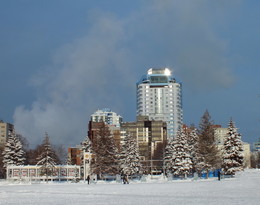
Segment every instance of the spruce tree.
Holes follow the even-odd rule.
[[[167,143],[165,148],[164,163],[165,174],[167,174],[172,173],[173,169],[172,170],[173,164],[173,152],[174,140],[172,139],[167,139]]]
[[[84,152],[92,152],[92,144],[88,136],[86,136],[85,140],[81,142],[81,151]]]
[[[50,141],[49,137],[47,133],[45,133],[45,136],[43,142],[40,146],[41,148],[39,149],[40,151],[39,155],[37,159],[37,165],[41,166],[40,167],[40,173],[41,175],[45,175],[48,182],[48,176],[49,176],[53,175],[55,166],[56,164],[55,158],[56,158],[55,154],[50,143]]]
[[[3,160],[3,155],[4,147],[0,146],[0,179],[5,177],[6,172],[4,167]]]
[[[72,161],[71,156],[67,156],[67,158],[65,164],[68,165],[73,165]]]
[[[123,141],[121,150],[120,155],[120,165],[121,173],[125,175],[130,175],[139,174],[141,171],[142,166],[141,165],[139,151],[136,139],[131,136],[132,135],[127,135],[124,139]]]
[[[196,128],[193,126],[192,126],[188,129],[190,130],[186,129],[186,133],[188,145],[189,147],[188,152],[191,158],[192,164],[192,172],[195,172],[196,156],[196,152],[198,137]]]
[[[235,172],[243,170],[243,163],[244,159],[243,152],[243,145],[242,143],[240,134],[238,133],[234,123],[231,118],[229,123],[228,132],[226,137],[224,141],[223,158],[223,167],[225,174],[231,175],[235,175]]]
[[[191,157],[189,153],[189,146],[185,132],[181,130],[179,130],[175,139],[174,138],[173,153],[173,168],[172,166],[173,173],[175,176],[179,176],[184,178],[188,177],[186,176],[191,173],[192,169],[192,164]]]
[[[101,177],[106,174],[111,175],[119,174],[119,159],[118,150],[115,143],[114,139],[110,132],[109,128],[103,123],[103,124],[99,129],[97,135],[93,140],[93,144],[92,149],[95,156],[95,160],[93,164],[92,163],[93,173],[97,174]]]
[[[198,141],[196,147],[196,163],[195,168],[198,173],[205,172],[207,173],[207,178],[208,176],[209,171],[210,171],[220,167],[221,161],[218,148],[217,147],[215,141],[215,130],[208,111],[206,109],[206,111],[202,117],[201,120],[199,127],[198,134]]]
[[[25,158],[25,153],[23,149],[22,144],[20,140],[16,135],[17,134],[13,133],[8,136],[8,139],[5,145],[5,147],[3,153],[3,163],[5,168],[10,165],[14,165],[18,166],[20,165],[24,165],[26,159]]]

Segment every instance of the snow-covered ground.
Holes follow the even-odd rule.
[[[116,183],[100,183],[88,185],[83,183],[42,183],[38,184],[34,183],[29,183],[17,184],[4,181],[0,181],[0,204],[6,205],[13,204],[41,204],[54,205],[101,204],[120,204],[125,205],[136,204],[151,204],[162,205],[167,204],[172,205],[176,204],[180,205],[185,204],[206,204],[237,205],[241,204],[256,205],[260,205],[260,170],[247,170],[238,174],[235,178],[218,181],[215,179],[192,181],[186,180],[171,181],[159,180],[152,180],[145,182],[133,182],[127,185]]]

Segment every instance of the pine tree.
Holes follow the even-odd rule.
[[[40,153],[37,159],[37,165],[38,165],[42,166],[40,167],[41,175],[46,175],[46,179],[48,182],[48,176],[49,176],[53,175],[55,166],[56,164],[55,158],[56,158],[55,154],[51,146],[49,137],[47,133],[46,133],[42,144],[41,145]]]
[[[195,127],[193,126],[191,126],[189,131],[186,131],[187,140],[188,144],[189,147],[188,152],[191,158],[192,164],[192,172],[195,172],[196,155],[196,150],[198,138],[197,131]]]
[[[120,155],[120,163],[121,173],[125,175],[130,175],[139,174],[141,170],[142,166],[141,165],[139,152],[137,143],[136,139],[131,136],[132,135],[127,135],[124,139]]]
[[[173,152],[174,140],[172,139],[168,139],[167,142],[165,149],[164,164],[165,174],[172,173],[173,169],[172,171],[173,163]]]
[[[81,146],[82,153],[83,152],[92,152],[92,144],[88,136],[87,135],[84,141],[82,141]]]
[[[221,161],[219,154],[219,151],[215,143],[215,132],[213,124],[211,120],[211,118],[208,111],[206,111],[202,117],[201,120],[199,129],[198,140],[196,147],[196,163],[195,168],[198,173],[205,172],[207,173],[207,177],[208,177],[209,170],[210,171],[220,167]]]
[[[69,165],[73,165],[72,161],[71,156],[67,156],[67,158],[65,164]]]
[[[192,164],[191,157],[189,153],[189,146],[185,132],[181,130],[179,130],[173,144],[173,168],[172,166],[173,174],[176,176],[180,176],[186,178],[189,173],[190,175],[192,168]]]
[[[235,175],[235,172],[243,170],[243,162],[244,158],[243,153],[243,145],[241,139],[241,137],[239,133],[237,133],[237,128],[236,128],[234,123],[231,118],[229,123],[228,132],[224,142],[223,161],[223,167],[225,174],[231,175]]]
[[[16,135],[17,134],[14,133],[10,134],[6,143],[3,153],[3,161],[5,169],[8,165],[14,165],[18,166],[20,165],[24,165],[26,159],[25,158],[25,153],[23,149],[22,144],[20,140]]]
[[[6,171],[5,170],[3,162],[3,155],[4,147],[0,146],[0,178],[5,178]]]
[[[99,128],[98,133],[98,135],[93,140],[93,144],[92,149],[95,156],[95,160],[93,164],[92,165],[93,173],[97,174],[101,177],[106,174],[111,175],[119,174],[119,161],[118,150],[115,144],[114,138],[113,137],[110,132],[109,128],[104,124]]]

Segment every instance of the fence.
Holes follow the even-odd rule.
[[[47,178],[51,180],[66,180],[79,179],[80,177],[80,166],[74,165],[56,165],[53,169],[53,170],[52,174],[47,176],[41,174],[41,166],[33,165],[28,165],[26,166],[8,166],[7,169],[7,179],[26,180],[44,180]]]

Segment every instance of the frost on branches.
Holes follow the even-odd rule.
[[[24,165],[25,159],[25,153],[23,149],[22,144],[19,138],[14,133],[10,135],[9,136],[5,146],[3,153],[3,160],[4,166],[5,168],[10,165]]]
[[[235,172],[243,170],[243,163],[244,159],[243,152],[243,145],[242,143],[240,134],[237,133],[237,129],[235,126],[233,121],[231,120],[230,119],[227,136],[225,139],[224,143],[223,160],[223,167],[225,174],[231,175],[235,175]]]
[[[85,140],[81,142],[81,162],[82,166],[84,164],[83,162],[84,158],[83,154],[87,152],[93,153],[92,152],[92,145],[91,141],[87,135],[85,139]]]
[[[135,138],[130,135],[127,135],[124,139],[121,150],[120,157],[120,164],[121,174],[126,175],[130,175],[139,174],[141,170],[141,165],[139,152],[137,142]]]
[[[93,153],[92,148],[92,143],[88,136],[86,136],[85,140],[81,142],[81,168],[84,169],[84,153]],[[92,161],[95,159],[90,159],[92,160],[91,163],[89,164],[90,166],[91,171],[92,169],[93,163]]]
[[[164,164],[166,174],[171,173],[172,173],[173,169],[172,171],[173,163],[173,152],[174,140],[172,139],[168,139],[167,142],[167,144],[165,148]]]
[[[184,128],[184,131],[187,138],[187,142],[189,147],[188,150],[188,152],[191,158],[192,164],[192,172],[195,172],[195,163],[197,162],[195,162],[197,141],[198,141],[198,137],[196,128],[193,126],[189,127],[191,128]]]
[[[87,135],[85,139],[81,144],[81,151],[84,152],[92,152],[92,144],[88,136]]]
[[[186,135],[185,134],[181,129],[179,132],[178,130],[177,136],[174,141],[173,154],[174,158],[173,159],[173,174],[177,176],[180,176],[186,178],[189,173],[190,175],[192,168],[192,164],[191,157],[189,153],[189,147]]]
[[[114,139],[110,132],[109,128],[104,124],[99,128],[99,129],[96,137],[93,139],[92,144],[92,150],[95,157],[94,163],[92,165],[93,173],[97,174],[98,175],[102,178],[103,175],[112,175],[119,174],[119,161],[118,150],[115,143]]]
[[[45,137],[41,146],[41,151],[37,159],[37,165],[39,165],[41,166],[40,171],[41,169],[41,175],[46,175],[47,180],[49,175],[50,176],[53,174],[55,165],[56,165],[55,158],[56,157],[54,152],[51,146],[48,134],[46,132]]]
[[[175,176],[180,176],[178,177],[186,178],[188,174],[190,174],[192,170],[192,164],[191,157],[189,153],[189,145],[188,143],[186,134],[181,130],[179,130],[175,139],[173,140],[168,141],[168,143],[166,147],[165,158],[165,164],[166,172],[171,173]]]

